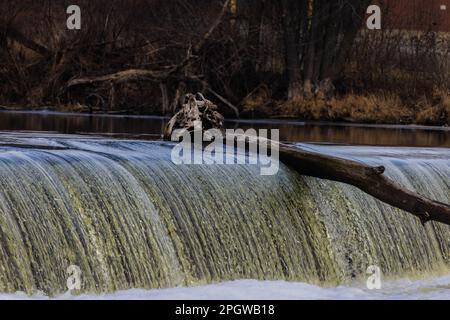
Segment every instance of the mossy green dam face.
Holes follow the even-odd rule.
[[[424,228],[415,217],[384,204],[348,185],[302,176],[282,165],[276,176],[261,176],[257,165],[175,165],[170,159],[171,143],[44,135],[38,137],[16,134],[3,134],[0,139],[0,292],[44,292],[51,295],[66,292],[69,266],[78,266],[81,272],[81,292],[108,292],[131,288],[157,288],[200,284],[238,279],[288,280],[333,285],[347,282],[366,276],[366,268],[371,265],[378,265],[385,276],[391,277],[440,271],[447,272],[449,268],[450,227],[432,222]],[[307,148],[386,166],[386,173],[404,186],[442,202],[450,203],[450,149],[354,147],[302,145]]]

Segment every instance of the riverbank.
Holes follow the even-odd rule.
[[[443,90],[434,92],[431,98],[422,97],[418,100],[410,101],[392,93],[364,94],[349,94],[326,99],[317,98],[311,99],[302,98],[288,101],[274,99],[262,89],[245,98],[238,107],[241,119],[251,120],[258,119],[294,119],[300,121],[321,121],[354,124],[388,124],[438,126],[446,127],[450,125],[450,93]],[[57,106],[10,105],[6,106],[0,105],[0,111],[46,111],[67,113],[120,115],[153,116],[164,116],[159,106],[151,106],[135,108],[128,106],[124,106],[118,109],[110,110],[99,109],[77,103]],[[235,113],[228,107],[219,103],[221,113],[225,115],[227,119],[236,117]]]
[[[295,100],[285,101],[270,100],[262,91],[243,100],[243,117],[282,118],[296,118],[308,120],[355,123],[378,124],[412,124],[446,126],[450,125],[450,93],[442,89],[433,93],[431,98],[423,97],[418,100],[411,101],[393,93],[382,92],[375,94],[349,94],[326,99],[317,98],[313,99],[300,98]]]

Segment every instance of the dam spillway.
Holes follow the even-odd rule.
[[[392,277],[448,270],[450,249],[450,227],[432,222],[424,228],[416,218],[380,202],[351,186],[302,176],[282,164],[276,176],[261,176],[257,165],[175,165],[170,158],[172,144],[155,141],[124,140],[57,135],[1,134],[0,144],[0,291],[55,294],[67,291],[67,267],[77,265],[82,272],[82,292],[110,292],[131,288],[160,288],[216,282],[239,279],[284,280],[334,285],[363,276],[368,265],[379,265],[383,273]],[[404,186],[438,201],[450,203],[450,151],[446,149],[330,146],[305,144],[300,147],[366,162],[386,166],[386,174]]]

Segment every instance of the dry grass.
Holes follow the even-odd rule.
[[[356,95],[348,95],[341,99],[334,99],[331,103],[331,108],[334,114],[339,117],[348,114],[348,116],[352,121],[361,122],[372,122],[395,123],[410,122],[412,118],[413,114],[410,108],[407,107],[397,95],[390,93],[382,93],[378,94],[371,94],[366,96]]]
[[[432,99],[422,98],[418,105],[420,110],[416,116],[416,123],[428,125],[435,124],[450,125],[450,92],[447,90],[441,89],[443,90],[435,90],[434,94]]]
[[[303,98],[281,104],[279,108],[281,115],[294,114],[299,117],[313,120],[346,121],[368,123],[410,123],[414,118],[414,112],[404,104],[400,98],[394,94],[382,93],[377,94],[361,95],[351,94],[329,100],[321,100],[317,99],[309,100]]]
[[[246,98],[243,102],[243,108],[247,114],[255,116],[255,112],[259,117],[290,117],[308,120],[341,121],[364,123],[397,123],[410,124],[414,123],[430,125],[450,125],[450,93],[445,90],[435,90],[430,98],[423,97],[415,102],[405,101],[397,95],[393,93],[381,92],[364,95],[358,94],[350,94],[333,98],[329,100],[300,98],[295,100],[274,102],[267,91],[263,90]]]
[[[264,117],[273,114],[275,110],[273,104],[272,93],[270,89],[266,84],[260,85],[246,96],[242,101],[242,114],[251,116],[252,117],[256,117],[260,116]]]

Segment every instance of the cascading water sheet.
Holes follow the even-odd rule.
[[[22,134],[11,134],[0,137],[0,291],[57,294],[67,291],[67,268],[72,265],[79,266],[83,277],[82,292],[110,292],[132,288],[160,288],[216,282],[238,279],[288,280],[330,285],[349,282],[365,274],[368,265],[379,265],[386,276],[397,277],[410,273],[417,274],[448,270],[450,232],[447,226],[431,223],[424,228],[414,217],[381,203],[351,186],[302,176],[282,165],[276,176],[261,176],[256,165],[176,165],[170,161],[171,143],[44,135],[32,138]],[[443,202],[450,202],[450,151],[445,149],[386,148],[302,145],[339,156],[369,161],[386,166],[386,173],[400,183],[425,195]]]

